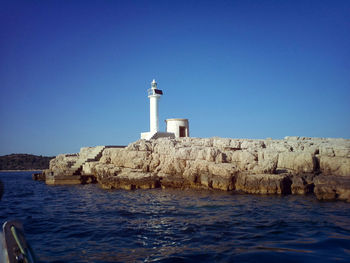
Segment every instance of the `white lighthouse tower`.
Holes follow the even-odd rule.
[[[158,90],[157,87],[157,83],[154,78],[151,84],[151,89],[148,90],[148,97],[150,100],[150,132],[153,133],[159,132],[159,121],[158,106],[158,102],[161,96],[162,94],[163,96],[162,90]]]
[[[157,89],[157,82],[153,79],[150,90],[149,88],[148,91],[148,97],[150,101],[150,132],[147,132],[141,133],[141,139],[147,139],[145,140],[156,139],[162,137],[169,137],[173,138],[175,137],[174,133],[162,132],[159,131],[159,123],[158,104],[159,100],[163,94],[162,90]]]

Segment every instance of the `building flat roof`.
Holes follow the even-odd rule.
[[[170,118],[172,119],[168,119],[164,120],[167,122],[168,121],[188,121],[188,119],[180,118]]]

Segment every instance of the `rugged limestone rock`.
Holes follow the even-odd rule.
[[[350,158],[346,157],[340,157],[336,156],[334,157],[324,156],[320,156],[319,163],[320,161],[320,168],[321,170],[324,175],[345,176],[349,176],[350,174]]]
[[[32,174],[32,179],[36,181],[45,181],[46,179],[45,174],[43,173],[36,173]]]
[[[317,176],[314,181],[315,187],[314,192],[317,198],[321,200],[331,200],[335,199],[344,200],[348,202],[350,202],[350,178],[348,175],[347,177],[341,176]]]
[[[66,169],[66,168],[71,166],[79,159],[79,155],[77,154],[60,154],[55,158],[50,161],[50,163],[49,170],[54,171],[56,170],[59,171]]]
[[[304,194],[313,193],[314,189],[314,184],[313,180],[315,176],[314,174],[297,174],[299,175],[294,175],[290,177],[292,182],[291,187],[291,193],[294,194]]]
[[[287,137],[283,140],[274,140],[270,139],[262,140],[219,138],[213,138],[179,138],[175,139],[163,138],[148,141],[140,140],[133,143],[124,148],[117,148],[109,147],[103,148],[97,158],[86,158],[99,150],[92,147],[84,148],[77,155],[60,155],[51,161],[49,170],[45,171],[47,183],[55,183],[54,178],[61,178],[57,183],[64,183],[62,178],[66,178],[72,181],[70,176],[75,176],[76,182],[87,183],[80,176],[93,176],[103,188],[130,189],[163,187],[164,188],[193,188],[216,189],[228,191],[235,190],[255,194],[305,194],[314,192],[319,199],[336,199],[347,200],[346,180],[350,180],[350,140],[300,137]],[[69,173],[73,171],[71,167],[75,167],[75,175]],[[338,183],[342,183],[343,187],[338,187]],[[78,163],[82,168],[76,169]]]
[[[98,184],[99,182],[103,188],[108,189],[124,189],[128,190],[139,189],[151,189],[160,187],[160,180],[158,176],[151,173],[145,173],[140,170],[130,169],[131,168],[122,169],[120,173],[116,175],[107,175],[99,174],[97,177]]]
[[[292,183],[288,175],[284,174],[240,174],[237,178],[236,185],[236,190],[240,190],[247,193],[258,194],[291,194],[291,187],[290,187]]]
[[[282,170],[286,169],[287,171],[291,171],[296,174],[301,173],[311,173],[315,171],[316,163],[315,158],[311,153],[307,152],[283,152],[279,154],[277,167]]]

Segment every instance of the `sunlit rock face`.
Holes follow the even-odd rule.
[[[342,139],[295,137],[287,137],[282,140],[276,140],[268,139],[264,140],[217,138],[163,138],[147,141],[142,139],[133,143],[124,148],[106,148],[102,150],[98,159],[85,161],[80,169],[81,175],[94,175],[101,187],[111,189],[142,189],[162,187],[167,188],[186,188],[215,189],[229,191],[233,190],[253,194],[305,194],[314,192],[319,199],[338,199],[350,201],[350,140]],[[81,153],[76,155],[60,155],[51,161],[50,168],[47,173],[58,174],[62,171],[69,171],[69,167],[74,165],[88,151],[93,152],[92,148],[82,148]]]

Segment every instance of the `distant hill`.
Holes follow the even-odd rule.
[[[11,155],[0,156],[0,170],[39,170],[48,169],[50,160],[54,158],[54,157],[39,156],[27,154],[9,154]]]

